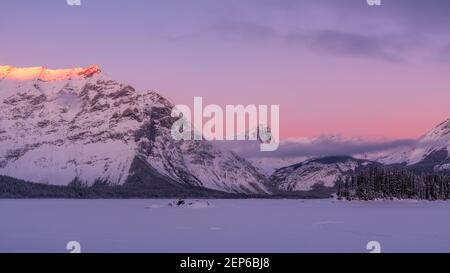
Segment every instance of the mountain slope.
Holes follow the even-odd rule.
[[[131,86],[122,84],[104,75],[97,66],[58,70],[50,70],[43,67],[25,68],[18,68],[10,66],[0,66],[0,174],[32,182],[66,185],[76,181],[90,186],[97,181],[104,181],[111,185],[124,185],[136,172],[131,168],[137,157],[143,161],[163,178],[164,183],[178,184],[193,187],[200,187],[232,193],[269,193],[264,176],[258,173],[252,165],[232,152],[217,147],[206,141],[174,141],[169,132],[174,119],[170,116],[173,105],[154,91],[139,92]]]
[[[385,164],[399,164],[404,165],[409,169],[418,173],[425,172],[437,172],[450,173],[450,158],[449,154],[450,148],[450,119],[443,122],[418,139],[412,147],[407,147],[390,151],[386,154],[382,155],[377,155],[370,157]]]
[[[293,165],[279,169],[269,178],[277,188],[282,191],[309,191],[314,189],[314,187],[321,186],[330,188],[334,186],[337,180],[347,174],[349,174],[359,168],[369,166],[377,163],[372,161],[362,160],[347,156],[332,156],[320,158],[312,159]]]

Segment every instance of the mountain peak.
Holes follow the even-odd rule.
[[[422,140],[427,141],[435,141],[440,139],[444,137],[447,137],[450,133],[450,119],[447,119],[447,120],[441,123],[434,128],[423,136],[422,139]]]
[[[93,75],[101,72],[100,68],[96,65],[92,65],[84,68],[82,67],[71,68],[61,69],[49,69],[43,66],[31,67],[18,67],[8,65],[4,66],[0,66],[0,80],[6,78],[6,79],[22,81],[33,80],[51,81],[67,79],[77,77],[90,77]]]

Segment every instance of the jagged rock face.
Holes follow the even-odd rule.
[[[249,163],[235,154],[216,147],[206,141],[176,141],[171,138],[170,129],[174,119],[170,116],[173,105],[154,91],[142,92],[136,91],[133,87],[114,81],[102,73],[98,67],[81,68],[58,70],[49,70],[42,67],[32,68],[17,68],[3,65],[0,70],[0,174],[34,182],[66,185],[75,180],[88,184],[98,181],[106,181],[112,184],[124,184],[127,180],[133,160],[137,157],[146,162],[170,181],[187,185],[198,186],[227,192],[246,193],[267,193],[265,178]]]
[[[336,156],[334,157],[326,157],[317,159],[313,159],[297,164],[279,169],[271,176],[271,180],[277,186],[279,190],[286,191],[307,191],[311,190],[316,186],[333,187],[335,186],[335,182],[346,175],[350,174],[358,168],[369,166],[375,164],[375,162],[357,159],[347,156]]]

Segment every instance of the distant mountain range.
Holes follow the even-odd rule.
[[[450,121],[444,122],[417,141],[417,147],[375,155],[369,160],[358,159],[348,156],[339,156],[311,159],[278,169],[280,162],[276,167],[264,166],[265,170],[278,168],[271,175],[225,147],[206,141],[176,141],[171,137],[170,128],[175,119],[171,117],[172,104],[155,91],[139,91],[131,86],[120,83],[103,74],[97,66],[56,70],[47,69],[43,67],[21,68],[10,66],[0,66],[0,197],[145,197],[200,196],[204,197],[253,196],[269,196],[311,191],[321,188],[327,194],[332,191],[337,179],[358,169],[377,164],[397,164],[417,171],[446,172],[450,171],[448,148],[450,144]]]

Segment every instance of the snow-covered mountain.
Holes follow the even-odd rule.
[[[267,176],[271,176],[276,170],[281,168],[302,162],[309,159],[309,157],[303,156],[297,157],[252,157],[246,158],[259,172]]]
[[[234,153],[216,146],[206,141],[174,141],[169,131],[174,120],[171,116],[172,104],[157,93],[152,91],[141,92],[108,77],[96,66],[56,70],[51,70],[44,67],[19,68],[11,66],[0,66],[0,174],[34,182],[62,185],[67,185],[75,181],[90,185],[100,181],[115,185],[124,185],[136,171],[136,161],[149,170],[167,183],[202,187],[232,193],[269,193],[266,179],[248,162]]]
[[[369,166],[378,163],[371,161],[358,159],[348,156],[332,156],[320,158],[312,159],[293,165],[279,169],[272,175],[270,179],[279,190],[286,191],[307,191],[311,190],[316,186],[333,187],[338,179],[354,171],[358,168]]]
[[[405,147],[396,149],[380,154],[369,155],[369,158],[385,164],[400,164],[405,165],[409,168],[421,172],[425,171],[428,172],[450,172],[450,159],[449,155],[450,147],[450,118],[437,126],[428,132],[416,141],[412,147]]]
[[[408,169],[417,173],[428,172],[437,172],[450,174],[450,118],[434,128],[410,145],[407,145],[390,150],[367,155],[357,155],[356,157],[365,159],[358,159],[348,156],[326,157],[307,160],[303,162],[276,170],[270,178],[275,187],[284,191],[306,191],[311,190],[317,185],[321,185],[327,187],[333,187],[339,178],[354,171],[359,168],[372,165],[389,165],[404,166]]]
[[[167,191],[181,190],[185,193],[187,188],[205,189],[228,193],[265,194],[274,191],[310,191],[317,185],[332,187],[337,179],[361,167],[373,164],[399,164],[418,171],[450,172],[450,120],[445,121],[419,139],[413,147],[405,147],[381,153],[368,155],[362,160],[347,156],[317,158],[313,159],[298,157],[285,158],[250,156],[246,159],[239,155],[252,154],[250,147],[258,148],[259,141],[247,142],[243,151],[240,143],[227,144],[205,141],[177,141],[172,138],[170,129],[175,119],[171,117],[172,104],[155,91],[140,91],[109,78],[96,66],[55,70],[42,67],[20,68],[9,66],[0,66],[0,174],[27,181],[55,185],[68,185],[72,183],[91,185],[101,182],[113,185],[142,185],[163,195]]]

